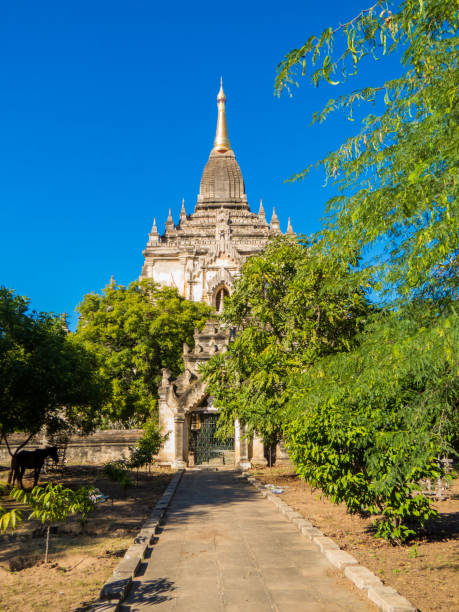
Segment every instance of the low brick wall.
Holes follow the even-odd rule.
[[[142,430],[133,429],[131,430],[114,430],[100,431],[88,436],[75,436],[71,438],[67,446],[66,455],[67,462],[71,464],[89,465],[94,464],[101,464],[110,461],[128,457],[129,455],[129,447],[135,446],[136,443],[142,435]],[[47,445],[46,440],[40,435],[27,444],[26,449],[33,450]],[[0,465],[10,465],[10,456],[5,444],[1,442],[0,447]],[[13,435],[8,438],[9,444],[12,451],[26,438],[21,434]]]

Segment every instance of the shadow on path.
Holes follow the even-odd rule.
[[[120,612],[125,612],[130,609],[132,604],[152,605],[156,605],[172,599],[172,598],[169,594],[173,592],[175,588],[173,582],[165,578],[160,578],[152,580],[143,580],[134,585],[135,595],[132,599],[130,597],[130,604],[127,606],[120,605]]]

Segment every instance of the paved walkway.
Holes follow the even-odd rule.
[[[339,584],[330,571],[332,567],[314,545],[307,543],[294,526],[275,509],[271,502],[260,497],[252,486],[233,471],[189,471],[184,474],[150,558],[135,581],[129,596],[120,609],[124,612],[146,611],[253,612],[275,611],[280,612],[361,612],[374,609],[345,586]]]

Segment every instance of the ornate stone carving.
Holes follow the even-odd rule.
[[[202,174],[200,190],[194,212],[187,215],[183,201],[179,221],[176,227],[169,209],[164,235],[159,234],[155,221],[143,253],[145,258],[141,278],[150,278],[159,284],[176,287],[182,296],[194,301],[204,301],[218,309],[222,309],[224,296],[230,294],[245,259],[261,251],[271,237],[282,234],[275,210],[269,225],[266,219],[262,202],[258,214],[252,213],[248,205],[242,173],[231,148],[226,125],[225,107],[226,97],[221,86],[218,96],[218,119],[215,143]],[[183,353],[184,371],[176,380],[171,380],[171,373],[165,369],[159,391],[159,413],[162,432],[170,435],[159,456],[163,462],[180,465],[187,456],[188,422],[190,412],[198,408],[203,411],[208,409],[206,388],[199,376],[198,366],[212,357],[216,352],[226,350],[230,337],[230,331],[222,329],[216,321],[210,320],[201,332],[195,331],[193,351],[185,344]],[[236,455],[243,461],[248,462],[248,441],[242,436]],[[289,220],[288,234],[294,233]]]

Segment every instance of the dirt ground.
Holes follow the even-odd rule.
[[[381,539],[375,539],[370,530],[373,520],[348,514],[344,505],[335,505],[322,495],[320,490],[314,490],[298,478],[292,468],[278,468],[252,469],[251,474],[265,484],[274,484],[284,489],[280,497],[317,527],[326,535],[335,539],[343,549],[355,556],[361,564],[366,566],[382,579],[383,583],[396,589],[423,612],[459,612],[459,542],[459,477],[452,482],[450,499],[438,502],[436,506],[440,514],[438,518],[430,523],[424,535],[414,542],[403,546],[393,546]]]
[[[105,478],[100,467],[70,466],[64,472],[42,477],[39,484],[48,482],[61,483],[73,489],[83,486],[94,486],[112,498],[101,504],[89,516],[84,529],[75,516],[53,530],[50,539],[50,562],[45,566],[43,562],[45,541],[43,529],[38,521],[27,521],[15,533],[0,536],[0,611],[43,612],[51,609],[60,612],[77,610],[83,612],[90,603],[97,600],[101,586],[110,575],[155,505],[172,476],[172,472],[166,469],[152,469],[151,473],[140,472],[138,486],[129,487],[126,492]],[[0,505],[10,509],[13,503],[5,496],[0,498]],[[7,472],[0,472],[0,483],[5,484]],[[32,480],[24,480],[25,488],[31,488]]]

